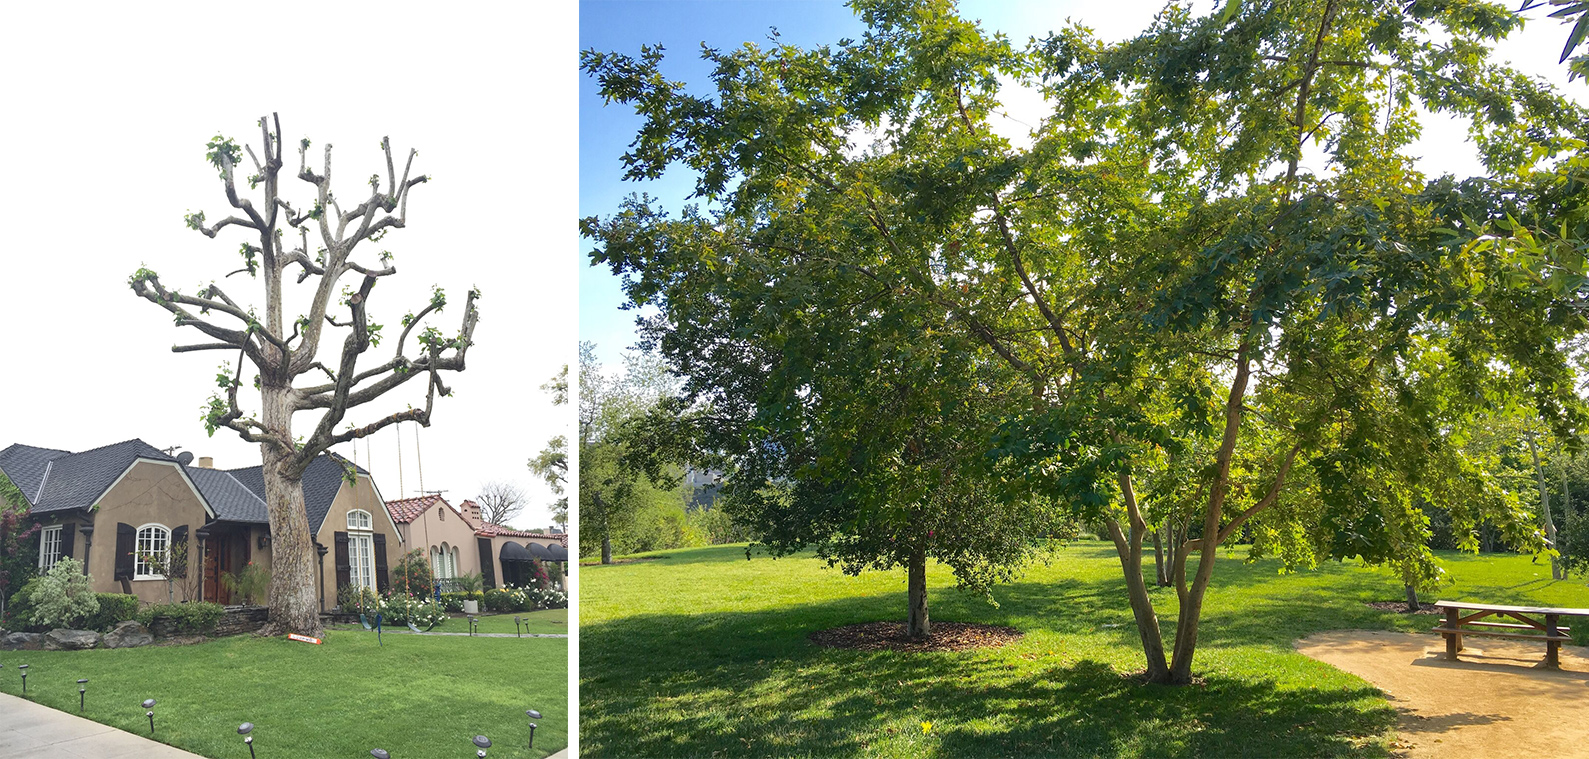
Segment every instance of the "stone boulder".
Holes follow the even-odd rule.
[[[12,651],[21,650],[42,650],[42,635],[37,633],[13,632],[0,637],[0,650]]]
[[[154,637],[145,626],[134,620],[128,620],[120,623],[111,631],[105,634],[101,640],[102,647],[111,649],[144,646],[154,642]]]
[[[94,648],[100,642],[100,634],[92,631],[61,629],[54,629],[44,634],[42,641],[44,650],[81,650]]]

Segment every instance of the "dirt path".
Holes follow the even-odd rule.
[[[1544,657],[1544,645],[1499,639],[1469,638],[1458,662],[1444,660],[1444,642],[1438,635],[1367,631],[1338,631],[1311,636],[1296,643],[1297,651],[1360,677],[1384,691],[1401,714],[1398,746],[1406,757],[1536,755],[1553,757],[1589,757],[1589,649],[1563,645],[1560,672],[1535,667]]]

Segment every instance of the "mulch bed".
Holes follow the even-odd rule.
[[[1405,601],[1377,601],[1365,604],[1374,610],[1404,614],[1417,614],[1436,615],[1440,613],[1431,602],[1421,602],[1419,611],[1409,612]]]
[[[971,623],[947,622],[932,622],[930,638],[924,641],[913,641],[906,635],[906,624],[899,622],[873,622],[845,626],[814,632],[809,637],[812,643],[825,647],[871,651],[886,650],[914,652],[941,651],[958,651],[989,647],[999,647],[1020,639],[1024,634],[1015,628]]]

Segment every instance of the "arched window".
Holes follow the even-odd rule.
[[[459,551],[458,547],[454,547],[451,553],[450,562],[451,572],[453,577],[458,577],[458,565]]]
[[[350,584],[356,587],[376,588],[373,554],[373,545],[372,520],[369,512],[355,509],[347,512],[347,525],[349,533],[349,562]]]
[[[450,562],[450,549],[447,543],[444,541],[438,549],[437,574],[438,578],[447,579],[455,576],[454,568]]]
[[[134,557],[134,580],[157,579],[164,579],[164,574],[160,571],[169,563],[170,540],[170,531],[166,526],[159,524],[147,524],[137,528]]]

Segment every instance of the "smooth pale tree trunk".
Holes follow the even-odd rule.
[[[907,635],[913,640],[924,640],[930,637],[930,625],[928,611],[926,573],[926,558],[924,549],[916,549],[909,558],[908,571],[908,606]]]
[[[261,634],[274,635],[294,633],[319,637],[322,631],[315,585],[317,557],[308,526],[301,479],[303,472],[291,469],[289,456],[272,443],[262,443],[261,447],[263,460],[262,470],[271,538],[272,579],[270,585],[268,622]],[[288,415],[285,392],[277,391],[264,394],[266,424]],[[290,438],[290,422],[274,429],[286,430]]]
[[[1558,550],[1558,555],[1551,556],[1551,564],[1552,576],[1554,580],[1564,579],[1560,565],[1559,548],[1557,541],[1557,531],[1551,514],[1545,477],[1536,442],[1531,433],[1528,439],[1533,462],[1536,468],[1536,474],[1541,503],[1541,509],[1544,520],[1546,536],[1552,548]]]
[[[1153,543],[1156,577],[1156,584],[1161,587],[1168,585],[1168,579],[1166,573],[1166,563],[1163,556],[1163,542],[1161,538],[1160,530],[1153,530]]]
[[[1128,589],[1128,596],[1147,662],[1146,678],[1151,682],[1164,683],[1169,681],[1169,667],[1167,666],[1159,624],[1141,570],[1141,549],[1142,537],[1135,528],[1130,536],[1125,534],[1116,520],[1110,518],[1105,522],[1116,545]]]

